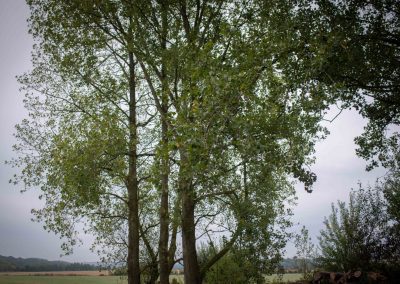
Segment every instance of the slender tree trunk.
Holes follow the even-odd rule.
[[[183,251],[184,273],[184,279],[185,283],[196,284],[201,284],[200,270],[197,257],[195,227],[194,213],[195,205],[195,198],[193,189],[191,183],[190,173],[187,172],[188,163],[186,154],[184,151],[180,151],[181,160],[179,188],[182,198],[182,241]]]
[[[168,128],[167,124],[163,118],[162,123],[162,156],[161,169],[162,173],[161,182],[161,195],[160,218],[160,227],[159,250],[160,279],[160,284],[169,284],[169,254],[168,250],[169,230],[169,199],[168,195],[169,191],[168,185],[169,175],[169,166],[168,143]],[[167,106],[164,104],[165,100],[163,96],[163,105]]]
[[[194,218],[194,199],[191,192],[183,192],[182,201],[182,236],[184,271],[184,278],[186,283],[200,284],[200,271],[198,263],[196,247],[195,227]]]
[[[169,256],[169,272],[170,274],[172,270],[175,263],[175,255],[177,247],[176,243],[177,239],[177,235],[181,217],[181,209],[180,211],[181,205],[181,200],[179,192],[178,191],[178,195],[175,201],[173,212],[172,221],[171,219],[172,229],[171,236],[170,240],[168,256]]]
[[[158,262],[156,259],[155,262],[151,264],[150,273],[150,278],[147,282],[147,284],[155,284],[160,282],[157,282],[158,276],[159,278]]]
[[[166,119],[166,115],[161,115],[161,134],[162,138],[161,169],[162,173],[161,182],[161,195],[160,218],[160,227],[159,250],[160,283],[161,284],[169,284],[169,253],[168,249],[169,231],[169,190],[168,186],[169,178],[169,161],[168,138],[168,125]],[[168,29],[167,14],[167,1],[163,0],[161,3],[162,29],[161,38],[161,47],[163,51],[166,50],[167,33]],[[162,80],[161,85],[162,83],[162,111],[166,114],[168,113],[168,99],[166,73],[166,65],[163,59],[161,74]]]
[[[240,224],[232,236],[230,241],[227,243],[225,245],[219,252],[214,255],[209,259],[207,261],[201,268],[200,272],[201,280],[203,280],[208,270],[215,264],[223,257],[228,253],[233,246],[237,240],[242,230]]]
[[[128,284],[140,284],[139,250],[139,228],[138,191],[137,166],[137,140],[136,117],[136,93],[135,64],[133,54],[129,52],[129,71],[130,75],[129,82],[130,91],[129,112],[129,170],[127,180],[128,202],[128,226],[129,230],[128,237],[128,255],[127,259],[128,273]]]
[[[163,144],[162,155],[162,172],[161,195],[160,218],[160,227],[159,250],[160,276],[160,284],[169,284],[169,264],[168,257],[169,253],[168,251],[169,229],[169,212],[168,207],[169,203],[168,192],[168,180],[169,176],[168,172],[169,168],[168,157],[168,149],[167,126],[164,120],[162,123],[162,136]]]

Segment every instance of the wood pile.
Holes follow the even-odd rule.
[[[381,274],[377,272],[350,271],[345,273],[333,272],[318,272],[314,273],[314,277],[313,278],[312,283],[317,284],[321,284],[326,283],[335,284],[358,283],[367,281],[369,283],[386,283],[386,277]]]

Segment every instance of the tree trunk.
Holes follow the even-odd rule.
[[[155,261],[151,264],[150,273],[150,279],[147,280],[146,284],[154,284],[159,283],[157,280],[159,276],[158,263],[157,259],[155,259]]]
[[[194,214],[194,199],[191,192],[183,192],[182,201],[182,239],[183,251],[184,273],[184,277],[185,283],[200,284],[200,271],[197,258],[196,243],[195,231]]]
[[[177,247],[176,243],[177,239],[178,228],[179,228],[181,217],[181,201],[180,194],[178,191],[178,195],[176,198],[174,206],[173,211],[172,219],[170,219],[171,229],[171,235],[168,254],[169,258],[169,273],[171,273],[175,263],[175,255]]]
[[[169,204],[168,190],[169,168],[168,141],[167,133],[168,129],[164,118],[162,124],[162,156],[161,169],[162,173],[161,182],[161,195],[160,218],[160,227],[159,250],[160,279],[160,284],[169,284],[169,253],[168,249],[169,231],[169,212],[168,208]]]
[[[200,273],[201,281],[203,280],[208,270],[215,264],[223,257],[228,253],[233,246],[240,235],[240,234],[242,230],[241,225],[239,224],[235,232],[232,236],[231,239],[219,252],[214,255],[209,259],[207,261],[201,268]]]
[[[162,83],[162,110],[165,115],[161,115],[161,134],[162,138],[161,157],[161,170],[162,174],[161,181],[160,227],[159,248],[160,284],[169,284],[169,276],[170,272],[169,267],[169,253],[168,249],[169,231],[169,196],[168,198],[169,190],[168,186],[169,178],[169,161],[168,138],[168,127],[166,119],[167,119],[168,107],[168,99],[166,75],[166,64],[164,61],[164,55],[163,55],[161,75],[162,80],[161,85]],[[161,1],[162,28],[161,39],[161,45],[162,51],[166,49],[168,25],[167,18],[167,1]]]
[[[191,174],[187,172],[188,163],[185,151],[180,151],[181,164],[179,178],[179,188],[182,198],[182,240],[183,252],[184,274],[184,282],[192,284],[201,284],[200,270],[197,257],[194,214],[195,204],[195,198],[193,189],[191,185]]]
[[[129,52],[129,70],[130,74],[129,83],[130,90],[129,113],[129,170],[127,180],[128,202],[128,255],[127,259],[128,273],[128,284],[140,284],[139,248],[139,230],[138,189],[137,168],[136,170],[137,162],[137,140],[136,117],[136,98],[135,64],[133,54]]]

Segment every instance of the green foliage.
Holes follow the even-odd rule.
[[[295,235],[295,246],[297,250],[296,252],[297,260],[298,264],[303,275],[303,279],[309,279],[313,276],[311,270],[315,255],[315,246],[312,242],[311,238],[307,229],[303,226],[300,233]]]
[[[239,266],[239,264],[235,262],[234,258],[229,253],[219,260],[207,273],[205,279],[205,283],[231,283],[236,284],[249,283],[243,270],[246,268]]]
[[[292,178],[300,180],[308,191],[317,178],[308,167],[313,163],[314,143],[326,135],[326,130],[319,124],[327,107],[333,100],[332,89],[310,77],[314,67],[300,57],[304,50],[304,36],[310,28],[298,30],[309,15],[309,3],[278,1],[205,1],[201,3],[176,1],[46,1],[30,0],[30,30],[37,42],[33,55],[33,71],[20,77],[30,118],[18,126],[15,165],[23,167],[22,175],[16,178],[28,187],[39,187],[46,203],[43,209],[33,211],[40,221],[45,222],[47,230],[54,231],[66,239],[65,250],[69,253],[77,238],[76,224],[85,221],[85,230],[95,235],[100,254],[111,262],[126,261],[128,231],[140,231],[140,262],[153,276],[157,274],[160,190],[162,173],[169,173],[170,233],[175,237],[182,223],[179,219],[181,209],[189,208],[195,227],[187,231],[202,236],[214,230],[232,237],[202,266],[206,272],[218,258],[234,248],[240,266],[250,270],[249,262],[254,270],[246,274],[260,278],[258,273],[273,271],[279,261],[288,236],[285,230],[290,224],[288,218],[294,195]],[[139,225],[128,224],[128,214],[133,205],[139,205]],[[138,197],[128,199],[131,181],[137,181]],[[161,140],[161,125],[167,126],[167,142]],[[175,251],[171,251],[170,262],[174,261]]]
[[[387,200],[388,206],[388,212],[392,219],[398,224],[400,224],[400,152],[398,148],[391,159],[393,161],[392,166],[388,175],[387,174],[381,188],[384,194],[385,199]]]
[[[71,253],[73,246],[79,241],[77,224],[97,237],[93,249],[99,248],[98,253],[112,263],[126,261],[127,220],[128,210],[126,185],[131,146],[137,142],[130,139],[128,85],[127,64],[120,62],[116,55],[127,56],[127,50],[120,48],[113,49],[106,44],[116,44],[116,41],[111,42],[100,29],[85,28],[90,23],[83,16],[91,8],[79,1],[64,2],[50,1],[45,3],[38,1],[27,1],[31,8],[30,31],[37,42],[33,54],[32,60],[34,68],[31,73],[20,76],[19,80],[26,94],[25,103],[31,118],[17,126],[17,137],[20,143],[14,147],[18,155],[12,164],[23,167],[22,176],[16,177],[15,182],[23,182],[27,188],[36,187],[41,188],[41,197],[47,202],[44,208],[32,211],[39,222],[45,222],[45,229],[56,232],[65,242],[62,247],[66,253]],[[145,130],[140,130],[140,141],[149,148],[138,147],[141,153],[151,152],[157,144],[148,142],[156,139],[157,134]],[[136,168],[138,179],[148,175],[153,160],[143,157],[138,159],[141,165]],[[145,112],[142,104],[146,104],[146,97],[137,100],[139,117],[137,123],[147,122],[154,115],[151,111]],[[142,198],[147,204],[140,208],[144,211],[154,205],[154,198]],[[141,193],[146,197],[146,192],[153,189],[147,180],[142,182],[143,187]],[[142,227],[153,221],[152,216],[142,221]],[[149,254],[147,250],[141,250],[143,263]],[[104,9],[110,13],[113,7],[107,5]],[[156,232],[149,230],[149,237]],[[65,17],[64,12],[70,15]]]
[[[261,274],[256,272],[256,271],[249,262],[246,263],[239,259],[239,255],[236,254],[237,250],[233,249],[216,262],[206,273],[204,279],[205,283],[232,283],[236,284],[247,283],[252,283],[258,274],[262,278]],[[215,254],[218,248],[216,248],[210,245],[207,246],[203,245],[199,251],[199,257],[200,263],[204,263],[207,259]],[[249,274],[255,272],[254,276]]]
[[[388,236],[389,240],[387,245],[388,245],[390,253],[389,258],[391,266],[387,270],[397,272],[396,277],[399,277],[400,273],[400,210],[400,171],[399,162],[400,160],[399,151],[397,150],[394,157],[391,159],[395,162],[389,173],[385,178],[380,188],[383,193],[384,197],[387,202],[387,211],[389,218],[391,221],[390,233]]]
[[[250,242],[247,246],[242,245],[242,241],[240,240],[221,258],[208,269],[205,274],[204,279],[205,283],[265,283],[265,274],[269,275],[277,271],[279,264],[282,259],[279,254],[281,250],[273,240],[266,240],[267,245],[265,245],[267,252],[256,252],[255,249],[259,244]],[[198,251],[198,256],[200,265],[204,265],[208,259],[212,257],[227,245],[223,242],[227,240],[223,238],[221,243],[217,246],[212,243],[205,245],[203,244]]]
[[[175,278],[173,278],[171,284],[180,284],[181,282]]]
[[[384,270],[387,263],[390,263],[392,258],[396,259],[396,245],[392,241],[397,238],[392,234],[393,219],[388,215],[387,206],[387,202],[384,198],[381,189],[381,185],[377,184],[374,188],[369,187],[351,191],[349,203],[338,201],[337,206],[332,205],[332,214],[324,221],[325,229],[321,231],[321,236],[319,237],[321,250],[320,265],[326,269],[333,271],[344,271],[360,269],[365,271],[374,270]]]
[[[388,136],[387,130],[400,125],[400,102],[399,98],[400,74],[400,65],[398,60],[400,53],[400,43],[398,39],[400,35],[399,2],[388,0],[360,1],[354,0],[332,1],[318,0],[308,7],[300,7],[300,13],[304,15],[303,28],[310,32],[302,34],[305,48],[303,54],[298,54],[309,66],[310,73],[304,73],[337,90],[336,97],[343,101],[343,107],[354,107],[361,115],[370,120],[363,134],[355,140],[358,145],[357,154],[370,162],[368,169],[381,165],[390,168],[390,157],[395,149],[399,148],[399,137],[397,133],[392,133]]]

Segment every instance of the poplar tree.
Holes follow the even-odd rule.
[[[261,269],[267,271],[278,261],[287,236],[284,229],[290,224],[286,218],[287,204],[293,196],[293,186],[288,180],[293,177],[303,182],[308,192],[316,178],[310,169],[315,141],[324,135],[324,129],[318,124],[331,100],[328,87],[299,74],[309,66],[298,55],[304,48],[297,22],[302,20],[298,4],[289,2],[234,1],[27,1],[31,8],[30,28],[37,44],[33,58],[34,71],[19,78],[27,93],[26,105],[32,117],[18,127],[17,137],[21,143],[15,147],[20,156],[13,162],[24,167],[20,180],[30,187],[40,187],[47,204],[43,209],[36,212],[52,231],[58,232],[74,243],[74,224],[83,218],[91,231],[97,235],[99,243],[127,249],[128,283],[140,283],[141,272],[150,271],[149,283],[155,283],[159,273],[161,283],[168,283],[168,277],[178,255],[177,236],[181,235],[185,283],[201,283],[207,271],[234,247],[238,248]],[[216,233],[226,234],[226,241],[204,262],[199,265],[196,246],[200,237],[215,241]],[[123,256],[126,251],[117,249]],[[114,220],[103,224],[104,220]]]

